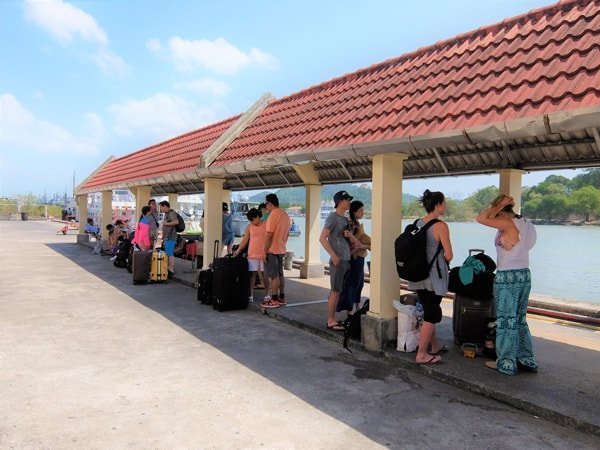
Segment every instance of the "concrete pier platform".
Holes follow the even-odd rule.
[[[257,306],[263,292],[256,291],[256,301],[248,310],[219,313],[197,302],[191,261],[177,261],[177,281],[158,285],[134,286],[126,270],[115,268],[109,260],[76,243],[76,236],[55,235],[56,224],[30,222],[0,222],[0,386],[0,448],[343,448],[599,448],[599,331],[531,317],[530,321],[541,372],[508,378],[483,367],[483,359],[466,360],[452,343],[450,329],[451,303],[445,303],[440,338],[452,348],[441,366],[419,367],[412,362],[414,356],[389,349],[375,355],[364,352],[358,342],[351,343],[352,354],[341,348],[341,336],[325,329],[325,307],[328,279],[301,280],[295,271],[286,271],[288,306],[265,313]]]

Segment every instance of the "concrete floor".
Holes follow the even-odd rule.
[[[430,373],[403,367],[403,362],[359,352],[348,353],[336,342],[249,310],[219,313],[195,300],[195,290],[175,281],[164,285],[134,286],[127,271],[113,267],[108,258],[92,255],[89,249],[75,244],[74,236],[55,235],[56,224],[41,222],[0,222],[0,387],[0,448],[362,448],[599,448],[599,437],[567,428],[433,379]],[[300,314],[302,306],[278,310],[279,315]],[[494,378],[495,372],[481,371],[483,377]],[[319,325],[323,320],[314,309],[314,319]],[[296,284],[303,294],[310,287]],[[597,350],[587,352],[598,361]]]

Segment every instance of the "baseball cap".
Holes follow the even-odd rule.
[[[337,205],[340,201],[346,199],[351,200],[354,198],[348,194],[347,191],[339,191],[334,195],[333,199],[335,204]]]

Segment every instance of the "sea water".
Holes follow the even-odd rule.
[[[536,225],[537,243],[530,253],[530,267],[532,274],[532,292],[553,297],[600,303],[600,227],[590,226],[570,226]],[[449,224],[454,255],[451,267],[460,266],[469,253],[469,249],[482,249],[495,260],[496,253],[493,241],[496,230],[481,225],[475,222],[450,222]],[[299,225],[302,234],[297,237],[290,237],[287,246],[288,251],[293,251],[296,258],[304,258],[305,218],[294,217],[294,221]],[[371,219],[362,220],[366,233],[371,234]],[[330,258],[321,246],[320,260],[326,264]],[[404,219],[402,227],[398,226],[397,235],[411,221]],[[325,223],[322,218],[321,227]],[[370,254],[366,259],[370,261]]]

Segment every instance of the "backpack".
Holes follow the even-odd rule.
[[[178,220],[178,223],[175,227],[176,232],[180,233],[184,231],[185,229],[185,223],[182,217],[179,213],[175,212],[176,215]]]
[[[352,351],[348,347],[348,342],[351,337],[357,339],[361,339],[361,317],[369,311],[369,306],[370,302],[367,298],[362,307],[353,314],[349,315],[349,316],[343,323],[344,330],[344,334],[343,347],[352,353]]]
[[[432,219],[422,227],[417,226],[418,219],[413,223],[408,225],[395,241],[395,250],[396,266],[399,277],[408,281],[415,282],[421,281],[429,277],[430,270],[433,264],[442,248],[440,244],[431,262],[427,258],[426,251],[427,237],[426,230],[440,220]]]

